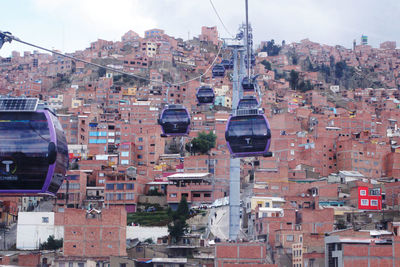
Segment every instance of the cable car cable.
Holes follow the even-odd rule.
[[[233,38],[235,38],[235,37],[227,28],[219,15],[212,1],[213,0],[209,0],[210,3],[213,9],[221,23],[227,33]]]
[[[28,42],[22,40],[12,35],[8,32],[4,32],[0,31],[0,36],[10,42],[13,40],[24,44],[30,46],[64,57],[69,58],[73,60],[82,62],[86,64],[102,68],[125,75],[148,81],[153,82],[160,84],[167,85],[167,82],[161,82],[157,80],[154,80],[144,77],[130,73],[125,72],[106,66],[91,62],[65,54],[45,48]],[[205,72],[199,76],[195,77],[195,78],[180,82],[176,83],[172,83],[173,86],[177,86],[188,83],[201,77],[207,74],[208,72],[215,63],[222,49],[222,45],[221,45],[214,59]]]
[[[247,49],[247,66],[248,76],[250,80],[250,67],[251,69],[250,63],[251,59],[250,58],[250,53],[249,36],[249,30],[248,13],[248,0],[245,0],[246,24],[246,37],[245,39],[247,43],[246,45]]]

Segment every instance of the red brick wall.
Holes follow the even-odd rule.
[[[259,266],[272,267],[278,265],[265,264],[266,260],[266,248],[265,244],[255,243],[221,243],[216,245],[215,250],[215,266],[219,267],[234,266]]]
[[[302,231],[310,233],[320,233],[329,232],[333,231],[334,219],[334,209],[330,208],[323,209],[301,209],[302,217]]]
[[[393,266],[392,249],[392,245],[381,245],[369,244],[369,249],[367,244],[344,244],[343,247],[343,262],[345,267],[352,267],[377,266]],[[400,260],[397,256],[394,266],[399,266]],[[394,243],[396,249],[398,250],[399,245],[398,243]]]
[[[18,256],[18,266],[36,266],[40,263],[41,255],[39,254],[21,254],[19,255]]]
[[[56,221],[63,225],[64,225],[64,256],[122,256],[126,255],[126,211],[122,208],[112,208],[108,209],[103,209],[101,216],[94,218],[86,218],[86,210],[72,209],[66,209],[64,213],[64,219],[60,216],[56,215]]]

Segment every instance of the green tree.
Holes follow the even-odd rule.
[[[272,70],[272,67],[270,62],[264,59],[261,63],[263,66],[264,64],[264,68],[268,70]]]
[[[186,198],[187,197],[183,197],[178,205],[178,207],[176,213],[177,217],[181,217],[185,219],[185,221],[188,217],[189,215],[189,209],[188,204]]]
[[[306,81],[302,80],[298,85],[298,90],[302,91],[300,92],[305,92],[313,89],[313,86],[309,80]]]
[[[40,244],[40,249],[43,250],[55,250],[63,247],[63,239],[55,239],[54,235],[50,235],[47,240],[46,242]]]
[[[289,79],[289,83],[292,90],[296,90],[298,86],[299,82],[299,73],[293,70],[291,70]]]
[[[106,69],[104,68],[99,68],[97,72],[99,77],[105,77],[106,73]]]
[[[171,237],[173,243],[177,243],[185,234],[187,231],[189,226],[186,222],[186,220],[189,216],[189,209],[186,198],[184,197],[183,196],[180,202],[176,211],[171,211],[170,209],[168,213],[171,217],[170,218],[170,222],[168,225],[168,231]]]
[[[341,78],[342,78],[345,71],[347,67],[346,63],[344,61],[340,61],[335,64],[335,74],[336,78],[340,79]]]
[[[275,45],[275,43],[273,39],[272,39],[266,43],[268,44],[264,46],[261,51],[269,53],[268,54],[268,56],[274,56],[278,55],[281,49],[282,48],[278,45]]]
[[[192,139],[192,141],[187,143],[185,146],[185,148],[188,152],[193,153],[199,153],[204,154],[208,153],[211,148],[215,147],[216,135],[210,131],[208,134],[204,132],[199,133],[197,137]]]
[[[178,220],[175,220],[168,225],[168,231],[171,237],[173,243],[177,243],[185,234],[188,229],[188,225],[185,220],[180,219],[176,219]]]
[[[148,239],[144,240],[144,242],[150,244],[154,244],[154,242],[152,238],[146,238]]]

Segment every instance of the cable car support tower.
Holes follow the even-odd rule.
[[[232,114],[236,111],[239,101],[243,96],[243,91],[241,86],[241,82],[246,75],[246,71],[245,62],[245,53],[250,54],[248,44],[253,41],[248,39],[251,28],[248,24],[247,17],[247,0],[246,1],[246,24],[240,25],[239,33],[235,39],[224,39],[224,46],[231,49],[233,53],[233,75],[232,98]],[[229,186],[230,184],[229,197],[229,240],[237,240],[240,229],[240,159],[231,157],[230,162],[230,179]],[[249,55],[247,57],[249,62]]]

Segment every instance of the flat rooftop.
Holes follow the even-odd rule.
[[[167,176],[167,177],[169,180],[184,179],[204,179],[209,178],[210,174],[211,173],[178,173],[171,175]]]

